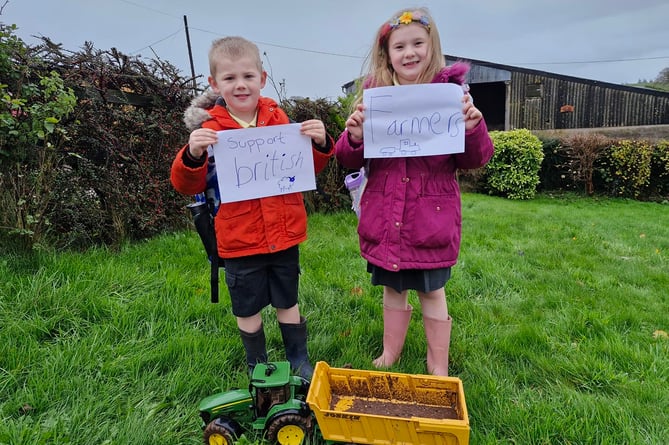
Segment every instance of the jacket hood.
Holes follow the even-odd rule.
[[[183,120],[188,130],[192,131],[201,127],[203,123],[212,119],[222,118],[230,119],[230,116],[226,111],[222,116],[220,108],[214,108],[216,105],[225,108],[226,104],[223,98],[212,90],[207,90],[202,94],[194,98],[188,108],[185,110]],[[285,114],[279,108],[275,100],[271,98],[260,96],[258,103],[259,108],[267,107],[271,113],[275,113],[279,110],[285,117]]]
[[[220,98],[220,96],[212,90],[207,90],[202,94],[194,98],[188,108],[185,110],[183,120],[188,130],[192,131],[201,127],[202,123],[211,119],[212,117],[207,110],[212,108]]]
[[[432,79],[432,83],[455,83],[461,85],[465,83],[466,74],[470,71],[470,65],[465,62],[458,61],[452,65],[444,68]]]

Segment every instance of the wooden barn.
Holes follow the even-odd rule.
[[[523,128],[531,130],[543,130],[660,125],[669,125],[669,93],[643,88],[626,86],[483,61],[444,55],[448,65],[460,60],[469,62],[472,67],[467,79],[476,105],[484,113],[489,130],[509,130]],[[342,87],[344,92],[352,92],[355,87],[353,80]]]

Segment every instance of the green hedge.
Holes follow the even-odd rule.
[[[494,131],[490,133],[495,149],[495,153],[485,169],[484,181],[486,189],[492,194],[503,196],[512,199],[529,199],[534,197],[539,181],[539,172],[544,155],[541,141],[528,130],[522,129],[510,131]]]
[[[623,197],[642,200],[664,201],[669,199],[669,141],[665,140],[656,141],[621,139],[587,133],[583,133],[560,139],[547,139],[542,141],[545,158],[541,171],[541,189],[547,191],[579,189],[590,195],[595,194],[616,197]]]
[[[174,192],[169,179],[171,162],[177,149],[187,140],[187,132],[182,121],[183,110],[190,102],[189,90],[175,68],[161,61],[146,62],[120,54],[116,50],[98,51],[88,45],[77,53],[65,52],[45,39],[43,44],[29,46],[14,35],[15,27],[0,24],[0,166],[0,239],[2,246],[14,245],[24,248],[85,248],[95,245],[119,246],[123,241],[144,239],[189,223],[183,206],[189,199]],[[140,107],[133,101],[139,98],[143,99]]]

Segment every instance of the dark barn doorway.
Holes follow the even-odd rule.
[[[470,93],[474,99],[475,106],[482,112],[489,131],[499,130],[501,131],[505,130],[506,90],[506,84],[503,82],[488,82],[480,83],[470,84]]]

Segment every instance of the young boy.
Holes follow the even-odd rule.
[[[307,218],[302,196],[300,192],[221,204],[215,219],[218,253],[225,261],[225,277],[238,327],[245,350],[249,372],[259,362],[266,362],[267,356],[261,310],[269,304],[274,307],[284,343],[286,356],[294,371],[308,380],[314,372],[307,353],[307,328],[305,318],[300,315],[298,304],[299,260],[299,244],[307,238]],[[191,195],[204,192],[207,185],[208,147],[217,143],[217,131],[290,123],[289,118],[273,99],[260,96],[260,91],[266,84],[267,73],[263,71],[259,51],[255,44],[240,37],[226,37],[214,41],[209,52],[210,75],[207,79],[212,91],[195,100],[185,115],[186,124],[192,131],[187,145],[180,150],[172,164],[171,181],[177,191]],[[326,132],[323,121],[313,119],[301,123],[301,133],[311,137],[315,171],[320,173],[333,153],[334,140]]]

